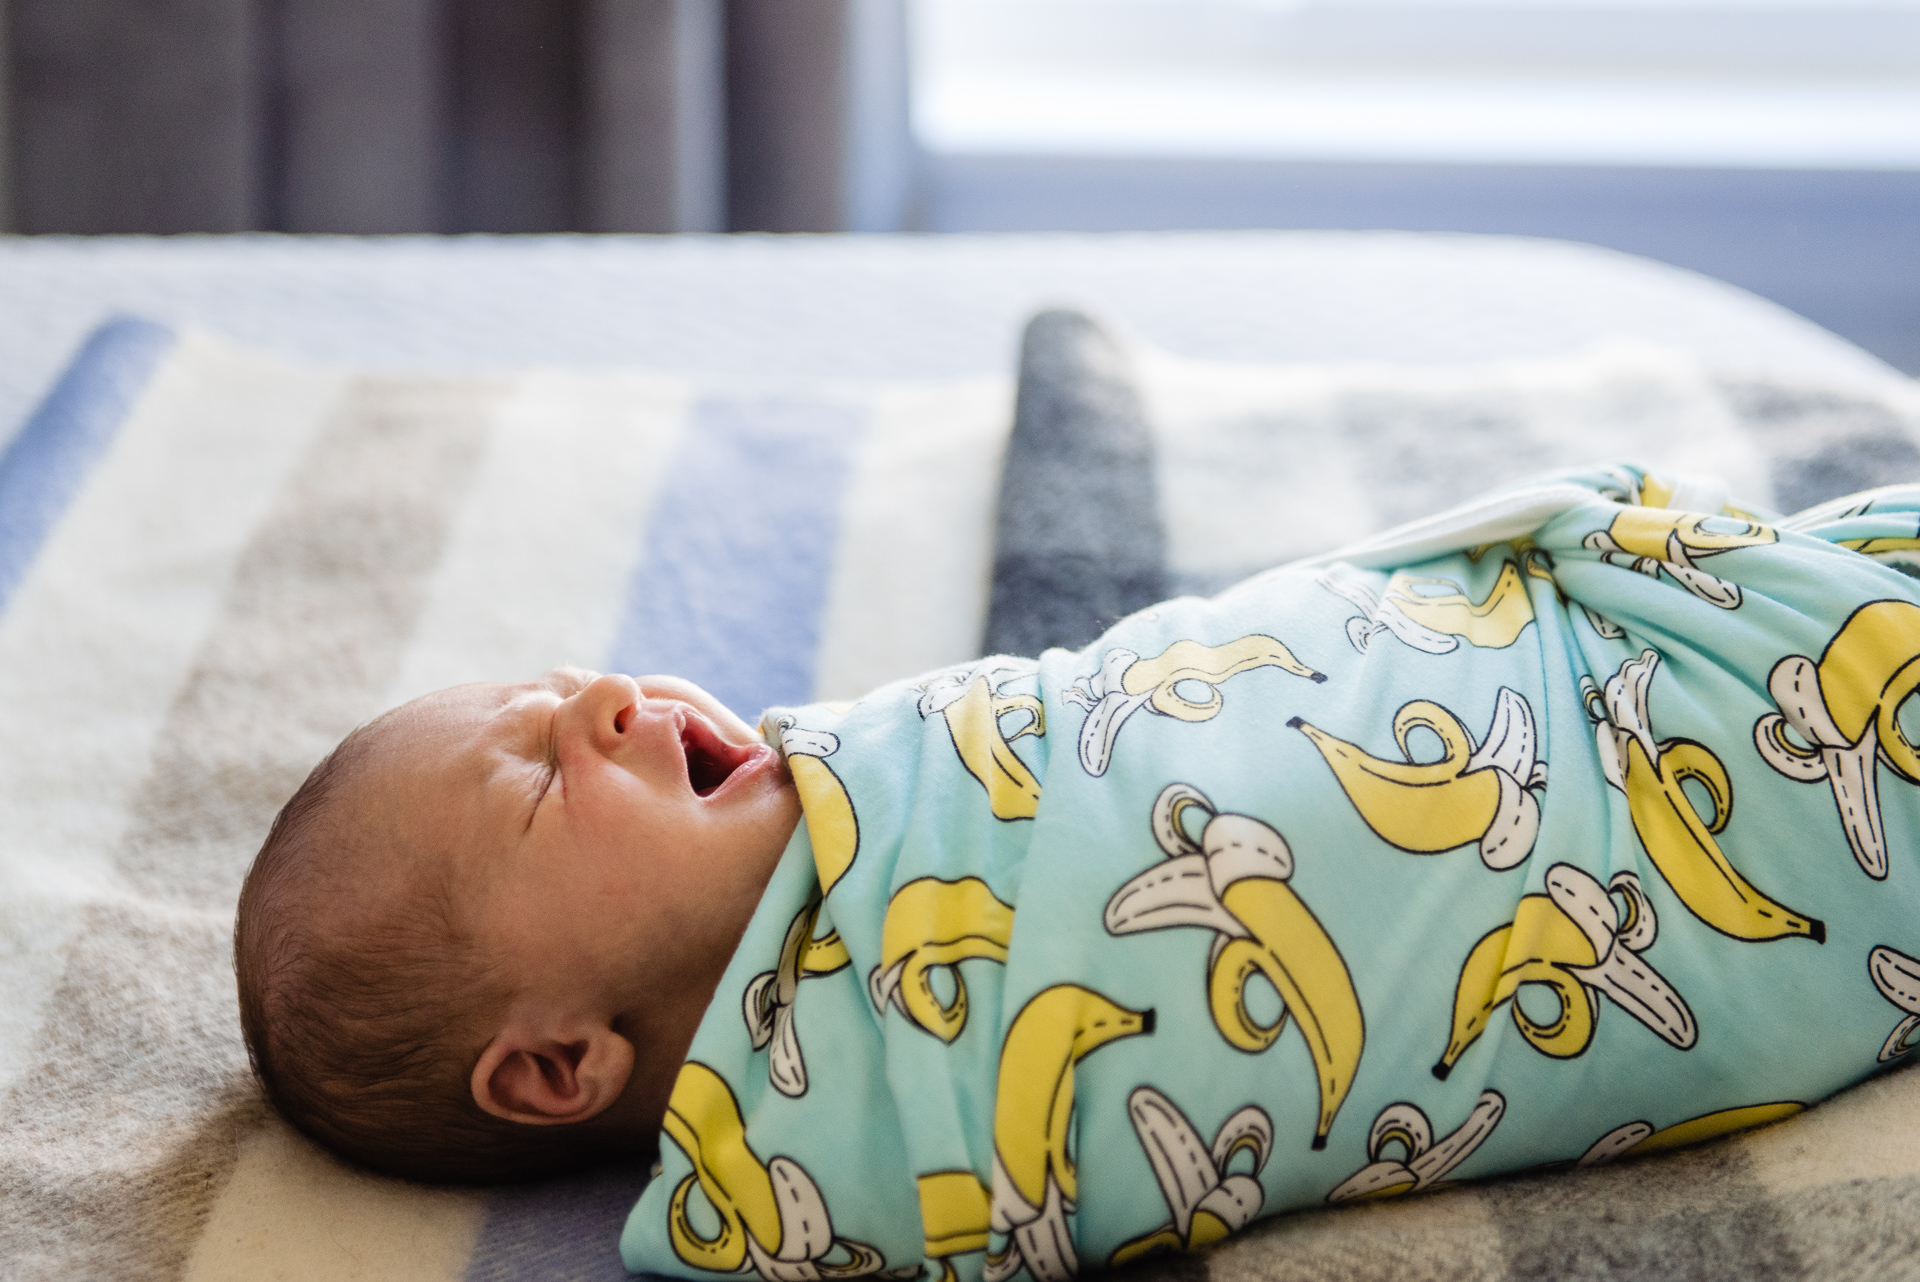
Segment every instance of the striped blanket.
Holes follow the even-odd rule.
[[[1756,501],[1785,507],[1920,471],[1920,401],[1888,391],[1730,381],[1657,349],[1607,348],[1556,360],[1450,369],[1212,367],[1121,347],[1082,317],[1052,313],[1029,329],[1014,420],[1011,381],[797,384],[751,394],[669,375],[539,371],[437,378],[293,365],[129,318],[98,330],[0,458],[0,900],[0,1272],[12,1277],[618,1279],[617,1228],[646,1178],[645,1159],[534,1188],[427,1190],[365,1175],[321,1154],[267,1114],[244,1070],[227,942],[237,884],[268,820],[317,757],[354,724],[401,699],[458,680],[528,674],[561,662],[689,675],[738,709],[840,696],[993,648],[1061,642],[1153,593],[1195,589],[1416,516],[1508,478],[1596,455],[1640,457],[1678,470],[1719,472]],[[1293,1217],[1159,1273],[1261,1278],[1920,1275],[1920,1079],[1895,1073],[1768,1131],[1661,1160],[1463,1188],[1386,1206]],[[1044,634],[1011,635],[1009,620],[1039,618]]]

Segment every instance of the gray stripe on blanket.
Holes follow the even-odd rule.
[[[1917,425],[1884,403],[1825,389],[1802,388],[1751,380],[1721,380],[1718,386],[1744,427],[1758,442],[1770,461],[1776,506],[1787,514],[1835,497],[1891,483],[1920,480],[1920,445],[1915,444]]]
[[[162,1278],[179,1275],[233,1164],[237,1142],[261,1115],[262,1104],[246,1074],[231,976],[231,906],[246,864],[273,814],[319,755],[357,722],[378,711],[484,443],[491,390],[468,383],[380,379],[357,383],[241,552],[224,604],[159,734],[119,864],[137,898],[94,909],[68,953],[29,1069],[0,1100],[0,1203],[27,1209],[33,1220],[2,1233],[9,1275]]]
[[[240,556],[221,614],[169,710],[118,866],[140,891],[177,902],[229,906],[266,825],[314,763],[356,724],[374,713],[396,673],[455,512],[470,483],[483,448],[489,392],[484,384],[368,378],[351,388],[339,417],[323,429],[293,480]]]
[[[1523,1176],[1486,1185],[1481,1191],[1507,1251],[1507,1277],[1515,1282],[1586,1282],[1599,1279],[1668,1278],[1741,1280],[1798,1278],[1805,1275],[1793,1238],[1781,1223],[1780,1210],[1754,1176],[1746,1150],[1737,1144],[1720,1143],[1599,1169],[1569,1170],[1547,1179]]]
[[[1260,1222],[1199,1256],[1208,1262],[1210,1282],[1457,1282],[1491,1282],[1506,1275],[1500,1234],[1491,1226],[1478,1187],[1453,1187],[1431,1193],[1377,1202],[1301,1211]]]
[[[1920,1278],[1920,1175],[1850,1181],[1801,1191],[1781,1198],[1774,1209],[1782,1233],[1792,1240],[1808,1281],[1850,1277],[1871,1278],[1879,1282]]]
[[[1051,646],[1079,647],[1116,620],[1165,598],[1166,539],[1156,500],[1154,449],[1144,410],[1122,349],[1097,324],[1077,312],[1049,311],[1033,317],[1023,335],[1015,419],[1000,484],[992,589],[983,652],[1034,655]]]

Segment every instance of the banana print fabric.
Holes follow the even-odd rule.
[[[1920,754],[1901,708],[1920,680],[1920,487],[1874,491],[1778,521],[1736,510],[1689,511],[1703,492],[1620,466],[1548,478],[1574,500],[1528,535],[1388,569],[1283,567],[1208,600],[1176,599],[1124,619],[1084,651],[978,662],[836,706],[775,710],[765,724],[786,752],[806,813],[695,1039],[665,1118],[660,1167],[622,1237],[628,1268],[689,1277],[748,1272],[785,1282],[858,1275],[1057,1282],[1078,1271],[1216,1240],[1259,1216],[1545,1164],[1608,1162],[1784,1117],[1920,1044]]]

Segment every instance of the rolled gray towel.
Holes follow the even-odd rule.
[[[1057,310],[1037,314],[1023,334],[1014,427],[1003,466],[999,492],[993,580],[982,652],[1034,655],[1051,646],[1077,647],[1091,641],[1116,620],[1166,596],[1166,538],[1156,495],[1154,445],[1125,354],[1111,336],[1082,313]]]

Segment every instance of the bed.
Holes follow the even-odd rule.
[[[619,1278],[616,1229],[648,1174],[643,1160],[532,1188],[420,1189],[342,1167],[268,1116],[244,1072],[226,943],[237,880],[274,809],[339,733],[394,701],[457,680],[528,673],[561,661],[685,672],[737,706],[836,696],[980,652],[997,570],[1021,535],[999,506],[1015,414],[1078,414],[1094,437],[1128,415],[1149,426],[1168,589],[1206,591],[1248,571],[1436,509],[1468,481],[1490,482],[1606,448],[1724,472],[1756,502],[1789,506],[1920,472],[1920,400],[1911,381],[1808,322],[1733,288],[1642,260],[1553,241],[1392,234],[1268,233],[1100,237],[13,240],[0,249],[0,726],[0,1245],[10,1276],[60,1278]],[[1286,1217],[1210,1253],[1142,1266],[1180,1279],[1920,1276],[1920,1087],[1896,1070],[1787,1123],[1659,1160],[1470,1183],[1397,1202]]]

